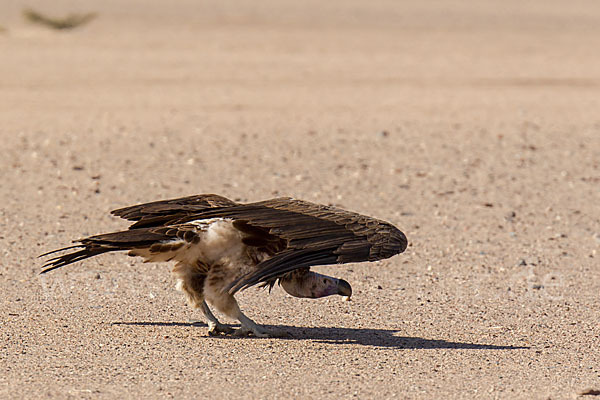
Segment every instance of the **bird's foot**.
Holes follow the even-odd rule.
[[[283,337],[287,336],[285,332],[277,331],[270,331],[263,327],[257,324],[252,320],[243,314],[240,311],[237,317],[241,324],[241,327],[234,332],[234,336],[243,337],[247,337],[251,335],[255,337],[266,338]]]
[[[209,328],[208,332],[209,336],[219,336],[220,334],[224,334],[226,335],[234,333],[236,330],[227,325],[219,323],[210,323],[209,321]]]
[[[247,337],[252,336],[256,337],[265,338],[271,337],[270,333],[267,331],[261,328],[252,328],[243,326],[233,331],[233,335],[237,337]]]

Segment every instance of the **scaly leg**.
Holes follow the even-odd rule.
[[[206,301],[202,301],[202,303],[200,307],[207,320],[208,328],[209,326],[208,334],[211,336],[216,336],[222,333],[226,334],[230,334],[234,332],[234,329],[224,324],[220,323],[211,311]]]

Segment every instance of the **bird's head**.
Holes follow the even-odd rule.
[[[344,296],[348,298],[352,295],[352,289],[349,283],[345,280],[331,277],[306,270],[298,270],[280,279],[280,284],[287,293],[295,297],[306,298],[319,298],[336,294]]]

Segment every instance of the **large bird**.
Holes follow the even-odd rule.
[[[269,337],[271,333],[242,313],[234,297],[237,291],[258,284],[272,288],[277,281],[285,291],[295,297],[318,298],[335,294],[350,296],[353,290],[347,281],[311,272],[310,266],[343,263],[381,260],[403,252],[408,244],[404,234],[390,223],[337,208],[289,198],[279,198],[253,203],[241,204],[215,194],[199,195],[136,205],[112,211],[112,214],[134,222],[128,230],[92,236],[75,241],[76,245],[63,248],[46,253],[42,256],[68,250],[65,254],[50,259],[44,264],[42,273],[107,252],[128,250],[129,256],[140,256],[147,262],[176,261],[173,272],[177,281],[177,288],[184,292],[191,306],[201,309],[207,320],[210,335],[227,334],[246,336]],[[220,323],[210,310],[207,301],[218,310],[241,323],[241,327],[235,331],[230,327]]]

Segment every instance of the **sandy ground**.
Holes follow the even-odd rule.
[[[286,1],[56,1],[29,1],[0,2],[0,146],[0,398],[202,398],[464,398],[555,399],[576,398],[589,389],[600,389],[600,4],[596,1],[442,1],[438,2]],[[39,277],[39,254],[86,235],[121,229],[128,224],[109,216],[108,210],[135,203],[199,193],[218,193],[235,199],[253,201],[284,195],[341,206],[393,222],[406,233],[411,244],[406,253],[380,263],[322,267],[317,270],[347,279],[355,289],[354,301],[294,299],[275,289],[271,295],[253,288],[237,296],[244,311],[260,323],[285,328],[293,337],[285,339],[208,338],[200,313],[187,307],[164,264],[144,264],[123,255],[105,255]],[[24,22],[20,11],[27,5],[54,15],[95,10],[99,18],[76,31],[58,32]]]

